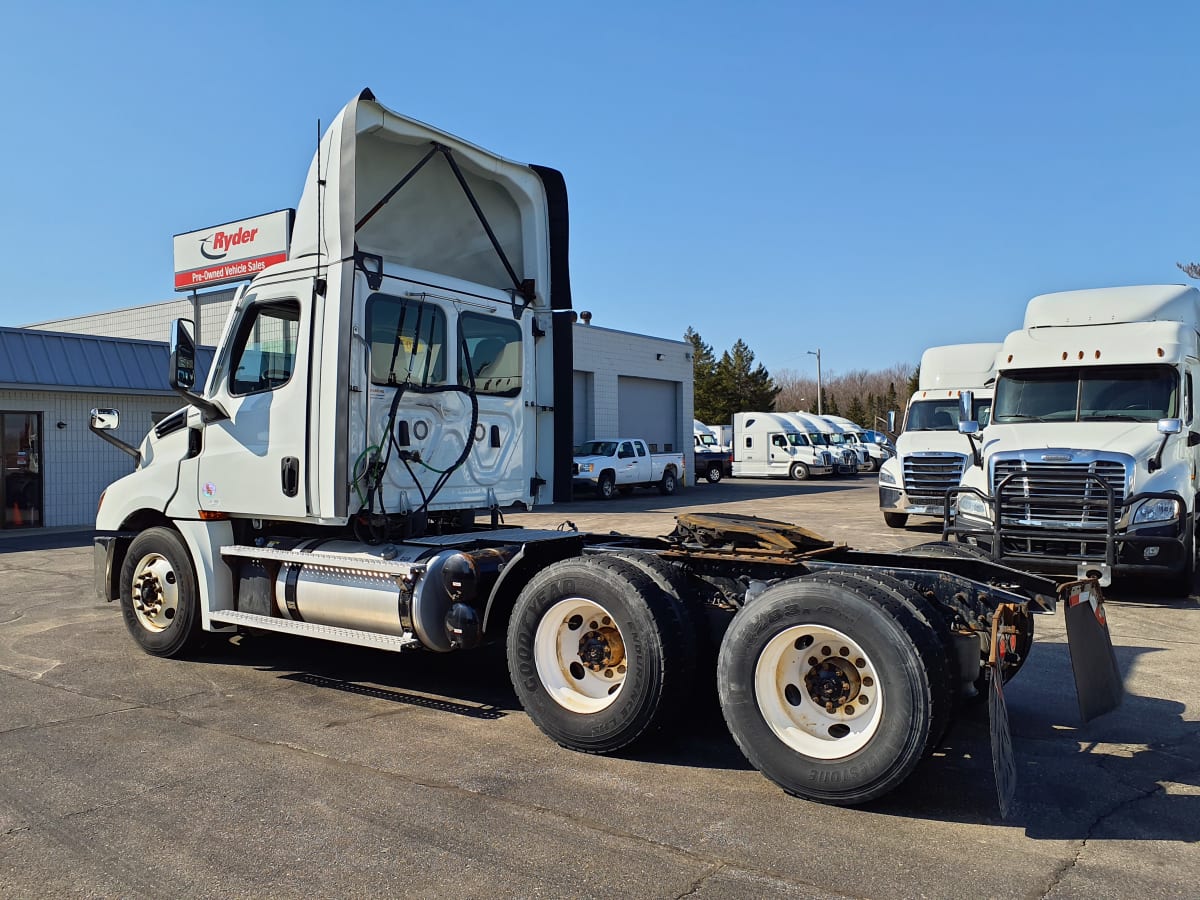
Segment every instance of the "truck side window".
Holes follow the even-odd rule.
[[[622,442],[618,454],[618,458],[633,458],[635,454],[632,445],[628,442]]]
[[[368,299],[366,314],[371,363],[371,382],[380,385],[396,385],[408,383],[422,385],[446,383],[446,356],[445,352],[446,318],[443,310],[434,303],[421,299],[401,298],[384,294],[374,294]]]
[[[772,435],[771,439],[772,445],[783,448],[787,446],[786,439],[781,435]]]
[[[465,312],[458,317],[461,339],[458,354],[459,384],[469,387],[473,373],[476,391],[481,394],[512,397],[520,394],[522,379],[522,332],[520,323],[498,317]],[[462,351],[465,343],[467,354]]]
[[[637,441],[633,444],[636,450],[639,457],[643,457],[647,455],[646,448],[642,441]]]
[[[229,386],[230,395],[245,395],[273,390],[289,381],[295,368],[299,326],[299,304],[295,301],[284,301],[253,306],[239,327],[232,355],[233,363]]]

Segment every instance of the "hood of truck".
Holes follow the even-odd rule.
[[[1155,454],[1163,436],[1157,430],[1157,420],[1152,422],[1075,422],[1041,423],[1031,422],[1012,424],[991,423],[984,433],[983,452],[989,456],[998,452],[1020,450],[1085,449],[1129,454],[1135,458],[1146,458]],[[1171,436],[1170,441],[1186,440],[1186,432],[1182,435]]]
[[[296,213],[290,258],[321,256],[330,259],[351,259],[357,250],[383,257],[386,261],[509,291],[531,278],[537,295],[535,306],[570,308],[569,283],[566,272],[566,194],[560,173],[553,170],[505,160],[459,138],[384,108],[365,90],[337,115],[319,142]],[[478,214],[459,179],[460,173],[480,209]],[[488,233],[488,227],[503,252],[503,259]],[[552,275],[556,297],[550,303]],[[452,157],[459,173],[446,157]]]
[[[970,454],[970,445],[968,437],[956,431],[921,431],[905,432],[898,436],[896,443],[897,455],[902,457],[914,452],[951,452],[965,454]]]

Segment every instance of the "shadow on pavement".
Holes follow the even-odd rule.
[[[5,533],[0,536],[0,554],[14,552],[22,552],[83,547],[90,546],[95,532],[89,529],[77,531],[34,531],[15,533]]]

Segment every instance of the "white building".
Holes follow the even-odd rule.
[[[43,322],[21,328],[0,328],[0,452],[6,463],[6,489],[0,496],[4,511],[0,528],[88,526],[94,521],[97,498],[106,485],[130,470],[134,460],[89,432],[88,415],[92,407],[112,407],[121,410],[120,438],[135,446],[156,421],[182,404],[166,384],[168,331],[172,320],[182,317],[198,321],[198,343],[213,345],[219,340],[232,303],[232,289],[187,298]],[[608,436],[642,436],[655,451],[685,451],[691,473],[693,392],[691,347],[686,343],[579,323],[573,326],[573,442]]]

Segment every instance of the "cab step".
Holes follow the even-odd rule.
[[[339,627],[230,610],[217,610],[210,614],[209,619],[214,624],[231,625],[303,636],[391,651],[396,651],[421,646],[414,634],[393,635]]]

